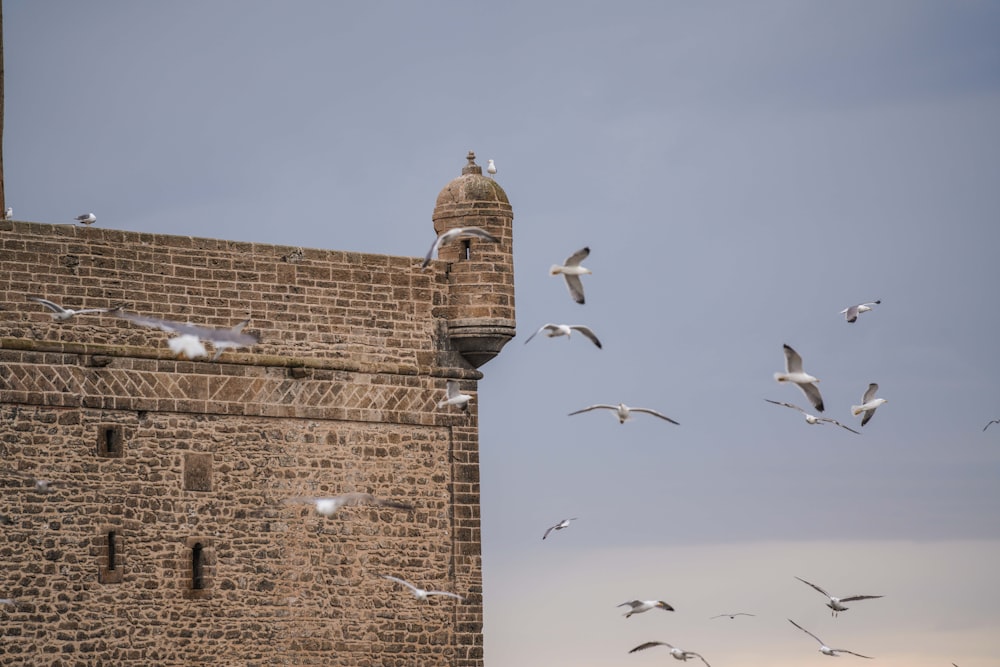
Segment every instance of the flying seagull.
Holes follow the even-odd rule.
[[[846,321],[849,323],[854,323],[860,314],[872,310],[874,306],[880,304],[880,300],[873,301],[851,306],[839,312],[845,315]]]
[[[200,356],[208,356],[203,346],[194,345],[193,340],[211,343],[216,351],[211,360],[216,360],[227,349],[251,346],[260,342],[259,335],[243,333],[243,329],[250,322],[249,318],[228,329],[218,329],[139,315],[117,310],[114,313],[118,316],[140,326],[159,329],[168,333],[176,333],[180,335],[167,343],[176,355],[191,353]]]
[[[597,409],[607,409],[615,411],[620,423],[623,424],[631,418],[631,413],[636,412],[649,414],[660,418],[678,426],[678,422],[654,410],[638,407],[630,407],[621,402],[617,405],[599,404],[593,405],[577,411],[568,414],[571,416]]]
[[[451,592],[431,590],[426,590],[419,588],[404,580],[390,575],[383,575],[383,578],[396,582],[405,586],[409,589],[418,600],[423,601],[427,600],[428,596],[435,595],[449,596],[460,600],[464,600],[461,596]]]
[[[306,503],[315,505],[316,512],[330,518],[341,508],[347,506],[364,506],[385,507],[403,510],[413,510],[413,506],[406,503],[378,498],[369,493],[353,492],[331,497],[294,497],[285,499],[284,503]]]
[[[664,646],[670,648],[670,653],[676,660],[686,661],[692,657],[697,657],[708,667],[710,667],[709,663],[698,653],[691,651],[686,651],[675,647],[669,643],[658,641],[651,641],[640,645],[630,650],[629,654],[642,650],[657,646]]]
[[[66,321],[77,315],[96,313],[106,313],[114,311],[118,309],[100,308],[94,308],[75,310],[65,308],[49,300],[37,297],[28,297],[29,300],[39,303],[52,311],[50,314],[53,320],[60,321]]]
[[[851,407],[852,414],[856,416],[864,412],[861,424],[862,427],[868,423],[873,416],[877,408],[886,402],[886,399],[880,398],[875,398],[875,395],[878,390],[878,384],[870,383],[862,399],[862,405],[856,405]]]
[[[813,588],[828,598],[827,606],[832,610],[831,615],[836,617],[840,612],[849,609],[842,603],[869,599],[874,599],[884,597],[881,595],[856,595],[848,597],[840,598],[829,595],[825,590],[818,586],[796,576],[795,578]]]
[[[497,168],[495,164],[493,158],[488,160],[487,172],[491,175],[495,175],[497,172]]]
[[[816,384],[819,380],[803,371],[803,364],[801,356],[792,348],[788,344],[783,345],[786,362],[786,373],[774,373],[775,380],[780,383],[789,382],[795,383],[803,392],[816,410],[820,412],[824,411],[823,400]]]
[[[985,432],[990,425],[994,423],[996,423],[1000,424],[1000,419],[995,419],[987,423],[983,430]]]
[[[727,618],[733,619],[737,616],[748,616],[752,617],[756,615],[751,613],[739,612],[734,613],[722,614],[711,617],[710,620],[718,618],[729,617]]]
[[[421,266],[421,270],[425,269],[431,261],[433,256],[441,246],[457,239],[471,239],[476,238],[497,243],[501,240],[480,227],[458,227],[446,231],[438,235],[427,254]]]
[[[796,405],[788,403],[764,399],[766,401],[770,403],[798,410],[805,416],[805,421],[810,424],[815,425],[825,423],[832,423],[856,434],[860,434],[860,432],[856,431],[834,419],[823,417],[817,417],[807,412],[802,408]]]
[[[564,265],[552,265],[550,269],[550,275],[556,275],[561,274],[563,275],[572,298],[579,304],[584,304],[585,300],[583,286],[579,276],[586,274],[591,274],[592,271],[582,266],[581,262],[589,255],[590,251],[589,247],[584,247],[574,253],[566,259]]]
[[[630,610],[624,614],[625,618],[629,618],[633,614],[643,613],[652,609],[659,608],[668,611],[676,611],[673,607],[666,602],[657,600],[630,600],[616,606],[620,607],[625,606],[630,606]]]
[[[167,340],[168,346],[176,357],[183,357],[191,360],[208,357],[208,353],[204,344],[195,336],[191,334],[182,334]]]
[[[447,380],[446,387],[446,398],[437,403],[438,409],[451,405],[455,405],[467,411],[471,395],[461,393],[459,389],[459,383],[455,380]]]
[[[564,519],[558,523],[548,528],[545,532],[542,539],[545,540],[551,531],[555,530],[558,531],[564,529],[568,527],[572,521],[577,520],[577,518],[573,517],[575,518]]]
[[[45,479],[40,479],[29,473],[11,469],[1,469],[0,473],[7,473],[30,481],[34,490],[39,493],[48,493],[52,491],[54,486],[60,485],[63,483]]]
[[[594,343],[598,348],[602,348],[602,344],[594,333],[589,327],[582,325],[571,325],[547,323],[541,327],[525,340],[525,345],[538,334],[544,331],[546,336],[551,338],[561,336],[571,337],[572,331],[578,331]]]
[[[836,649],[828,647],[826,644],[815,635],[800,626],[792,620],[788,619],[790,623],[816,640],[821,645],[819,651],[825,655],[836,657],[839,657],[837,653],[847,653],[861,658],[872,659],[872,656],[867,656],[844,649]]]
[[[75,220],[82,224],[87,225],[93,224],[96,220],[96,216],[92,213],[86,213],[88,214],[83,214],[76,217]]]

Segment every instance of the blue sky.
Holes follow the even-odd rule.
[[[624,2],[620,3],[30,2],[4,2],[6,105],[4,156],[7,200],[18,219],[62,223],[90,210],[104,227],[419,257],[433,239],[431,215],[437,193],[462,167],[467,150],[494,160],[514,210],[518,335],[484,370],[478,396],[481,431],[486,663],[582,667],[661,664],[667,655],[626,650],[653,638],[701,652],[713,666],[825,664],[812,640],[786,623],[789,616],[827,641],[901,667],[995,665],[1000,543],[1000,427],[981,429],[1000,414],[1000,310],[995,288],[1000,282],[1000,2]],[[887,401],[859,437],[831,426],[811,426],[764,398],[804,404],[801,393],[772,379],[783,366],[782,343],[796,347],[820,382],[829,415],[857,429],[849,408],[874,381]],[[548,268],[587,244],[586,306],[575,305]],[[677,427],[640,415],[624,426],[603,412],[566,416],[587,404],[621,402],[658,409],[682,423]],[[581,338],[522,341],[546,321],[588,324],[605,343],[600,351]],[[883,593],[832,620],[820,596],[792,577],[812,580],[836,594]],[[678,609],[623,619],[615,605],[628,598],[664,598]],[[879,298],[883,304],[849,326],[838,312],[849,304]],[[544,528],[569,515],[581,520],[542,543]],[[709,616],[740,609],[755,618],[708,621]]]

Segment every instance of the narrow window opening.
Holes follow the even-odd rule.
[[[112,573],[116,568],[116,555],[117,557],[116,548],[116,531],[112,530],[107,533],[107,570]]]
[[[123,456],[124,442],[122,427],[115,425],[100,425],[97,431],[97,455],[101,457],[112,458],[119,458]]]
[[[204,560],[203,545],[199,542],[193,545],[192,550],[192,582],[191,587],[195,590],[200,590],[204,589]]]
[[[118,446],[115,429],[111,428],[106,428],[105,430],[104,437],[106,445],[106,450],[109,455],[114,455],[117,451]]]
[[[471,259],[471,240],[467,239],[463,241],[463,249],[462,254],[464,259],[467,260]]]

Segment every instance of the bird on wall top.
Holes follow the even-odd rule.
[[[468,404],[472,397],[468,394],[461,393],[459,387],[458,381],[454,380],[447,380],[446,387],[446,398],[436,403],[439,409],[447,406],[454,405],[464,410],[468,410]]]
[[[96,216],[92,213],[86,213],[88,214],[83,214],[76,217],[75,220],[82,224],[87,225],[93,224],[96,220]]]
[[[462,596],[451,592],[432,590],[426,590],[419,588],[408,582],[400,578],[388,575],[383,575],[383,578],[396,582],[408,588],[419,601],[426,601],[429,596],[435,595],[452,597],[460,601],[463,600]]]
[[[875,395],[878,390],[878,384],[871,383],[862,398],[862,405],[851,406],[852,414],[856,416],[860,414],[864,413],[861,424],[862,427],[867,424],[873,416],[877,408],[888,401],[882,398],[875,398]]]
[[[806,422],[812,425],[820,425],[823,423],[832,423],[860,436],[860,432],[856,431],[834,419],[825,417],[817,417],[808,413],[802,408],[796,405],[788,403],[764,399],[767,402],[797,410],[803,414]]]
[[[495,164],[493,158],[488,160],[487,172],[491,175],[495,175],[497,172],[497,168]]]
[[[409,511],[414,509],[412,504],[379,498],[369,493],[351,492],[339,496],[325,497],[293,497],[285,499],[283,503],[298,503],[313,504],[317,513],[329,517],[333,516],[341,507],[356,506],[362,506],[385,507]]]
[[[4,217],[5,220],[9,220],[13,218],[13,209],[11,206],[7,206],[5,210]]]
[[[837,649],[828,647],[826,644],[815,635],[803,628],[792,620],[788,619],[790,623],[816,640],[820,645],[819,651],[825,655],[836,657],[838,657],[838,653],[847,653],[861,658],[872,659],[872,657],[853,652],[845,649]]]
[[[580,276],[584,274],[592,274],[591,270],[582,266],[581,262],[590,254],[590,247],[584,247],[574,253],[566,259],[564,265],[553,264],[550,269],[550,275],[563,275],[568,289],[572,298],[579,304],[585,304],[585,299],[583,287]]]
[[[598,348],[602,348],[602,344],[594,333],[589,327],[582,325],[571,325],[547,323],[529,336],[525,341],[525,345],[536,336],[544,331],[546,336],[551,338],[561,336],[571,337],[572,331],[577,331],[593,342]]]
[[[856,595],[848,597],[840,598],[829,595],[825,590],[818,586],[803,579],[796,576],[795,578],[813,588],[828,598],[827,606],[832,610],[831,613],[832,616],[837,616],[840,612],[849,609],[842,603],[869,599],[875,599],[883,597],[882,595]]]
[[[95,308],[75,310],[65,308],[49,300],[38,297],[28,297],[29,300],[37,302],[52,311],[50,314],[53,320],[60,321],[66,321],[77,315],[114,312],[118,310],[117,308]]]
[[[686,661],[693,657],[697,657],[708,667],[710,667],[709,663],[698,653],[691,651],[686,651],[676,647],[666,642],[656,641],[651,641],[642,644],[630,650],[629,654],[657,646],[664,646],[670,649],[670,653],[676,660]]]
[[[614,411],[621,425],[631,419],[632,413],[636,412],[648,414],[652,415],[676,425],[680,425],[678,422],[654,410],[646,408],[626,406],[623,402],[617,405],[599,404],[594,405],[569,413],[569,416],[571,416],[598,409],[606,409]]]
[[[673,607],[665,601],[657,600],[630,600],[617,605],[617,607],[630,606],[630,610],[625,613],[623,617],[628,618],[634,614],[643,613],[652,609],[658,608],[667,611],[676,611]]]
[[[574,518],[564,519],[559,522],[551,527],[547,528],[543,535],[543,539],[544,541],[553,530],[558,531],[562,530],[568,527],[572,521],[578,520],[575,516]]]
[[[115,310],[114,315],[140,326],[159,329],[168,333],[181,334],[167,342],[171,349],[177,355],[207,356],[207,352],[201,342],[210,342],[216,350],[212,360],[216,360],[227,349],[251,346],[260,342],[260,338],[255,334],[242,333],[249,322],[249,318],[228,329],[218,329],[145,316],[119,310]]]
[[[786,361],[786,373],[774,373],[775,380],[780,383],[791,382],[797,385],[802,391],[816,410],[820,412],[824,411],[823,400],[818,388],[814,385],[820,380],[803,371],[803,364],[802,357],[792,348],[785,343],[783,347]]]
[[[477,227],[458,227],[446,231],[439,234],[430,248],[421,266],[421,270],[425,269],[430,263],[434,254],[438,251],[441,246],[458,239],[480,239],[495,243],[499,243],[500,239],[481,228]]]
[[[854,323],[860,314],[872,310],[874,306],[880,304],[881,300],[876,300],[874,301],[850,306],[839,312],[845,315],[845,318],[848,323]]]

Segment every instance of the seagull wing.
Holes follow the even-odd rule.
[[[445,232],[437,237],[430,247],[421,266],[422,270],[426,268],[431,261],[433,256],[436,252],[442,243],[442,239],[449,232]]]
[[[585,247],[571,254],[565,261],[565,266],[579,266],[582,261],[590,254],[590,247]]]
[[[874,659],[870,656],[868,656],[844,649],[830,649],[835,652],[846,653],[859,657],[869,659]]]
[[[608,405],[604,404],[597,404],[569,413],[569,417],[570,416],[590,411],[597,409],[604,409],[617,410],[617,406]]]
[[[645,408],[629,408],[633,412],[637,412],[649,414],[658,417],[671,423],[677,425],[680,423],[654,410],[649,409]]]
[[[525,345],[531,340],[538,334],[546,330],[551,330],[557,328],[555,324],[549,323],[544,324],[546,325],[541,326],[538,330],[533,333],[525,340]]]
[[[857,319],[859,314],[858,305],[848,307],[845,311],[840,311],[845,313],[845,317],[848,323],[854,323]]]
[[[875,394],[877,393],[878,389],[878,384],[874,383],[870,383],[868,388],[863,396],[862,403],[867,403],[875,398]]]
[[[481,228],[477,227],[464,227],[460,229],[459,237],[466,238],[472,237],[498,243],[500,239],[492,234]]]
[[[396,582],[405,586],[409,589],[415,594],[417,594],[421,591],[417,587],[410,583],[400,578],[389,575],[383,575],[383,578]]]
[[[183,329],[189,327],[180,323],[167,320],[140,315],[123,311],[117,311],[116,315],[121,318],[129,321],[140,326],[159,329],[168,333],[192,333]]]
[[[865,426],[875,414],[875,409],[871,409],[865,411],[862,419],[861,426]]]
[[[790,623],[810,636],[818,642],[821,646],[825,646],[825,643],[816,636],[807,630],[806,630],[792,620],[788,619]]]
[[[585,299],[582,282],[578,275],[564,274],[564,278],[567,286],[572,298],[579,304],[585,304]]]
[[[557,526],[552,526],[548,528],[547,529],[543,535],[543,540],[547,539],[548,534],[552,532],[556,527]]]
[[[803,362],[801,356],[792,348],[785,343],[783,347],[786,360],[786,371],[789,373],[799,373],[803,372]]]
[[[451,592],[441,591],[435,591],[425,591],[425,595],[440,595],[447,596],[455,598],[459,600],[463,600],[462,596]]]
[[[49,300],[37,297],[28,297],[28,299],[36,302],[44,306],[52,311],[56,313],[63,314],[70,312],[68,310]]]
[[[628,606],[634,609],[642,603],[638,600],[630,600],[632,601],[627,601],[617,605],[617,607]]]
[[[599,349],[602,348],[602,344],[594,333],[589,327],[582,325],[570,325],[570,329],[578,331],[594,343]]]
[[[456,380],[446,380],[446,395],[448,399],[453,399],[460,395],[459,385]]]
[[[763,399],[766,401],[773,404],[790,408],[795,409],[804,414],[807,412],[804,409],[796,405],[788,403],[776,401],[768,399]]]
[[[831,597],[825,590],[818,586],[796,576],[795,578],[813,588],[825,596],[829,598]]]
[[[818,418],[819,422],[820,421],[826,422],[834,424],[851,432],[860,435],[861,433],[845,425],[834,419],[830,418]]]
[[[857,601],[861,600],[870,599],[875,599],[883,597],[882,595],[857,595],[848,597],[840,598],[841,602]]]
[[[646,642],[630,650],[629,653],[632,653],[643,650],[653,647],[658,646],[665,646],[672,649],[675,648],[670,644],[665,642],[657,641],[649,641],[651,642]]]
[[[711,667],[709,663],[705,660],[703,656],[696,652],[690,651],[685,651],[685,654],[689,656],[695,656],[699,658],[706,666],[707,667]]]
[[[985,432],[990,425],[994,423],[1000,423],[1000,420],[991,420],[991,421],[987,423],[983,430]]]
[[[797,385],[805,395],[816,410],[820,412],[824,412],[824,406],[822,397],[818,388],[813,383],[802,384],[796,383]]]

